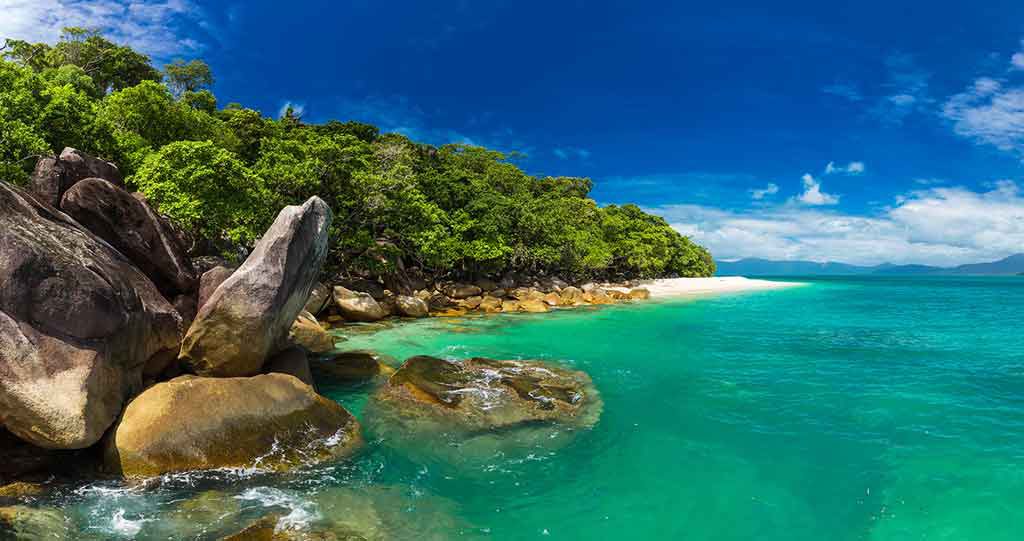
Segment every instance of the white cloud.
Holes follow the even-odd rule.
[[[1024,52],[1018,52],[1013,55],[1011,59],[1011,63],[1014,68],[1024,70]]]
[[[1023,50],[1012,55],[1011,59],[1011,63],[1012,69],[1024,70],[1024,39],[1021,43],[1022,49]]]
[[[839,203],[839,196],[828,194],[821,191],[821,184],[811,174],[805,174],[802,178],[804,192],[796,199],[801,203],[808,205],[833,205]]]
[[[0,0],[0,41],[7,38],[53,43],[58,39],[63,27],[74,26],[99,29],[109,40],[128,45],[157,59],[166,58],[173,55],[199,52],[202,48],[201,44],[184,36],[182,30],[190,25],[202,24],[201,9],[189,0]]]
[[[306,107],[305,104],[291,101],[287,101],[282,104],[277,113],[277,118],[283,118],[289,108],[291,108],[295,116],[300,118],[304,116]]]
[[[1009,181],[999,181],[989,191],[977,192],[963,188],[935,188],[912,192],[898,199],[893,206],[874,216],[858,216],[789,204],[753,211],[735,212],[698,205],[676,205],[647,209],[663,216],[680,232],[709,247],[716,258],[727,259],[750,257],[793,260],[836,261],[868,265],[886,262],[949,265],[993,260],[1024,251],[1024,198],[1017,185]]]
[[[944,117],[953,122],[954,131],[961,136],[971,139],[980,144],[989,144],[1006,151],[1024,152],[1024,87],[1015,87],[1007,88],[1003,82],[990,78],[984,77],[978,79],[966,90],[949,98],[943,107],[942,113]]]
[[[844,166],[838,166],[833,162],[829,162],[826,166],[825,171],[825,175],[838,174],[859,175],[864,173],[866,169],[865,164],[859,161],[853,161]]]
[[[761,200],[768,196],[773,195],[778,193],[779,189],[777,185],[773,183],[769,183],[765,188],[759,189],[754,189],[750,190],[751,197],[756,200]]]

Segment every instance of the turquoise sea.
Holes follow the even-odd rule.
[[[461,359],[472,356],[545,359],[588,372],[604,398],[603,416],[594,429],[577,433],[568,445],[509,456],[461,457],[444,435],[410,448],[383,441],[366,425],[368,447],[352,464],[319,467],[284,477],[242,472],[173,476],[141,486],[98,481],[64,490],[58,500],[82,537],[127,539],[214,538],[226,526],[270,512],[280,513],[290,525],[314,524],[326,514],[347,513],[357,522],[372,513],[383,539],[752,540],[1019,540],[1024,538],[1024,278],[807,278],[805,287],[530,315],[426,320],[392,326],[376,332],[352,332],[344,348],[370,348],[400,359],[420,353]],[[325,383],[320,390],[360,415],[373,386],[349,387]],[[197,494],[216,502],[207,516],[186,502]]]

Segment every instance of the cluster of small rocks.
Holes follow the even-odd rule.
[[[424,287],[404,295],[385,289],[380,283],[366,279],[354,280],[329,288],[321,284],[315,289],[308,311],[324,320],[323,326],[327,328],[347,322],[375,322],[391,317],[423,318],[431,316],[442,317],[461,316],[473,312],[488,314],[507,313],[542,313],[557,309],[596,305],[607,305],[650,298],[650,291],[633,283],[601,284],[591,282],[575,286],[558,278],[534,279],[519,279],[507,277],[498,282],[490,279],[480,279],[471,283],[455,282],[440,282],[431,287]]]

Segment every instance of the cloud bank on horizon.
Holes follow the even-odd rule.
[[[753,0],[714,10],[683,4],[639,4],[629,11],[595,3],[585,10],[533,0],[523,0],[513,11],[490,1],[433,5],[401,0],[384,10],[375,4],[296,0],[283,18],[278,2],[265,0],[0,0],[0,37],[54,42],[64,26],[93,27],[162,61],[178,56],[206,58],[217,76],[215,91],[223,104],[237,100],[277,116],[290,104],[312,122],[333,118],[362,120],[431,144],[464,143],[523,153],[515,162],[535,174],[587,176],[595,180],[594,198],[603,204],[634,202],[665,217],[681,232],[708,246],[720,260],[746,257],[951,265],[999,258],[1024,249],[1024,37],[1015,21],[1024,17],[1024,4],[997,14],[962,6],[894,13],[884,1],[866,0],[854,8],[797,0],[799,9],[769,13]],[[553,42],[522,40],[521,28],[560,37]],[[954,41],[927,29],[955,25],[963,30]]]

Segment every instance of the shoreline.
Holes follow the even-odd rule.
[[[746,278],[737,276],[727,277],[689,278],[677,278],[659,279],[643,282],[639,285],[649,291],[652,299],[661,299],[679,297],[710,295],[724,293],[782,289],[805,286],[806,282],[788,282]],[[620,288],[607,288],[620,290]]]

